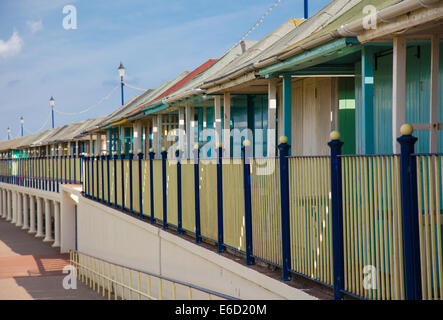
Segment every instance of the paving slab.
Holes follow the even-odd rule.
[[[65,289],[63,286],[63,281],[66,276],[63,272],[63,268],[69,264],[69,254],[59,254],[59,248],[55,248],[51,247],[51,243],[44,243],[41,238],[36,238],[35,236],[5,220],[0,217],[0,300],[100,300],[104,298],[79,281],[77,283],[77,289]]]

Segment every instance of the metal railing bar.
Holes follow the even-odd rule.
[[[102,259],[98,259],[106,263],[112,264],[115,266],[129,270],[136,271],[134,272],[139,272],[164,280],[174,283],[178,284],[210,294],[223,298],[231,300],[241,300],[238,298],[234,297],[221,293],[208,289],[198,286],[193,284],[178,280],[167,277],[147,271],[145,271],[138,269],[130,267],[128,267],[115,263]],[[83,253],[79,252],[76,253],[81,254],[87,257],[93,258],[93,257]]]

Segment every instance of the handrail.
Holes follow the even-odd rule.
[[[176,284],[180,285],[208,294],[210,300],[211,299],[210,295],[229,300],[241,300],[238,298],[234,297],[205,288],[186,282],[170,278],[159,274],[130,267],[124,266],[120,264],[111,262],[104,259],[92,257],[92,256],[76,251],[70,251],[70,262],[75,265],[91,272],[98,276],[103,278],[107,280],[107,281],[125,288],[137,294],[142,295],[148,299],[153,300],[162,299],[161,293],[162,291],[162,287],[161,280],[170,281],[174,286],[173,295],[175,298],[175,286]],[[144,274],[153,277],[160,279],[160,287],[159,289],[160,295],[159,299],[154,297],[141,291],[140,292],[140,288],[136,289],[129,286],[124,283],[120,283],[116,280],[110,278],[104,274],[97,273],[96,271],[86,266],[82,265],[77,261],[73,260],[76,255],[81,255],[85,257],[94,259],[101,262],[106,263],[115,267],[119,267],[127,270]],[[192,292],[190,292],[189,296],[192,300]],[[103,287],[103,291],[105,290]]]

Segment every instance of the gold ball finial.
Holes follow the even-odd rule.
[[[410,124],[403,124],[400,129],[401,134],[404,135],[411,135],[413,132],[413,126]]]
[[[138,149],[138,152],[139,154],[142,153],[142,149]]]
[[[286,143],[284,144],[288,143],[288,137],[284,136],[281,136],[279,139],[279,141],[281,144]]]
[[[149,152],[154,152],[154,148],[151,147],[149,150]]]
[[[199,148],[199,144],[195,144],[194,147],[194,149],[198,150]]]
[[[177,151],[181,151],[181,147],[179,145],[176,149]]]
[[[332,131],[330,134],[330,139],[333,140],[339,140],[340,138],[340,133],[337,131]]]
[[[132,154],[133,152],[133,150],[130,150],[129,153]]]
[[[166,151],[166,149],[167,148],[163,147],[161,149],[162,152]]]
[[[251,145],[251,144],[250,140],[247,139],[243,141],[243,146],[247,147]]]
[[[222,142],[220,142],[216,145],[220,148],[224,147],[223,146]]]

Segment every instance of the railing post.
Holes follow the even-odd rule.
[[[125,209],[125,180],[124,167],[125,153],[121,153],[120,157],[121,163],[120,162],[121,168],[121,176],[122,186],[121,190],[122,198],[122,203],[121,210],[124,211]]]
[[[43,190],[43,182],[42,178],[43,174],[43,166],[42,164],[43,160],[43,156],[41,155],[39,155],[38,160],[38,183],[39,187],[38,188],[39,190]]]
[[[34,183],[34,158],[35,157],[31,156],[30,161],[30,186],[33,188],[35,188]]]
[[[106,159],[106,155],[107,154],[103,153],[100,158],[101,160],[101,175],[102,191],[102,195],[101,202],[104,203],[105,203],[105,197],[104,199],[105,192],[104,175],[104,160]]]
[[[113,153],[114,169],[114,208],[118,208],[117,199],[117,191],[118,193],[117,186],[117,160],[118,156],[117,152],[115,152]]]
[[[414,155],[414,145],[418,139],[412,136],[413,130],[411,124],[404,124],[400,129],[402,136],[397,139],[401,146],[400,165],[401,189],[402,217],[403,262],[405,293],[405,300],[422,300],[421,281],[420,256],[420,241],[419,232],[418,209],[417,174],[416,158]]]
[[[44,160],[44,190],[47,191],[48,189],[48,177],[47,179],[48,170],[47,166],[48,160],[47,162],[48,157],[49,156],[45,155]]]
[[[56,157],[54,156],[52,156],[52,164],[53,162],[52,169],[52,191],[55,192],[56,188],[56,184],[55,169]]]
[[[86,182],[85,184],[86,176],[85,179],[82,179],[82,172],[83,174],[82,168],[82,166],[84,171],[85,163],[85,158],[83,152],[80,156],[80,177],[82,181],[82,187],[83,195],[86,196]]]
[[[130,191],[129,189],[130,203],[130,214],[132,215],[134,214],[133,207],[133,168],[132,164],[133,160],[133,153],[131,149],[129,152],[129,185]]]
[[[109,207],[111,203],[110,196],[110,171],[109,167],[111,156],[111,154],[109,153],[106,154],[107,168],[107,188],[108,192],[107,203]]]
[[[96,200],[99,201],[100,201],[100,197],[99,182],[99,165],[100,155],[98,154],[97,153],[95,157],[96,167]]]
[[[85,195],[88,199],[89,193],[89,185],[90,177],[89,179],[88,160],[88,156],[86,153],[83,155],[84,161],[84,165],[83,163],[84,169],[83,167],[85,179],[84,183],[85,191]],[[57,174],[58,168],[58,162],[56,168],[56,174],[58,180],[58,172]],[[57,181],[57,185],[58,187],[58,183]]]
[[[76,184],[80,182],[76,180],[76,160],[78,157],[75,153],[73,156],[73,174],[74,184]]]
[[[143,154],[141,149],[139,149],[138,152],[138,171],[139,191],[139,217],[142,221],[143,217],[143,194],[142,175],[142,166]]]
[[[343,214],[342,191],[342,172],[341,159],[340,157],[343,144],[340,140],[340,135],[337,131],[333,131],[330,135],[331,140],[328,144],[331,150],[330,168],[331,172],[331,193],[332,229],[333,276],[334,298],[336,300],[341,300],[343,296],[344,284],[344,254],[343,231]]]
[[[177,213],[177,221],[178,219],[177,226],[177,230],[178,234],[182,234],[182,197],[181,176],[181,157],[182,153],[180,149],[176,149],[175,154],[177,161]]]
[[[222,162],[223,150],[221,142],[218,147],[217,158],[217,212],[218,234],[218,252],[220,253],[224,251],[224,241],[223,218],[223,192],[222,169]]]
[[[63,155],[64,161],[64,183],[66,184],[68,183],[67,176],[67,155]]]
[[[164,147],[163,146],[161,154],[162,164],[162,190],[163,210],[163,229],[167,229],[167,184],[166,167],[166,163],[167,155],[168,153]]]
[[[290,279],[291,254],[290,247],[290,230],[289,207],[289,181],[288,158],[288,153],[290,146],[287,142],[288,142],[288,138],[283,135],[280,139],[280,144],[277,146],[280,151],[280,174],[281,196],[281,221],[282,243],[282,267],[283,271],[282,280],[289,281]]]
[[[94,172],[95,155],[93,154],[92,153],[90,158],[91,164],[91,199],[94,200],[95,188],[95,170]],[[61,163],[61,166],[63,166],[63,163]]]
[[[82,152],[79,156],[79,173],[80,181],[82,185],[82,190],[86,190],[84,188],[84,181],[85,179],[83,178],[84,162],[84,155]]]
[[[60,163],[60,177],[59,175],[60,179],[59,180],[60,184],[63,184],[63,155],[59,155]]]
[[[68,157],[67,155],[63,155],[64,163],[64,184],[67,184],[68,183],[67,174],[67,157]]]
[[[21,163],[20,154],[19,157],[17,161],[17,185],[21,186]]]
[[[149,153],[149,157],[150,177],[150,189],[151,209],[150,207],[151,211],[150,217],[151,216],[150,220],[151,224],[154,224],[155,222],[154,207],[154,200],[153,181],[153,160],[155,156],[155,153],[153,148],[151,148]]]
[[[251,154],[250,142],[249,140],[245,140],[242,147],[243,169],[244,195],[245,219],[245,233],[246,255],[246,264],[250,265],[254,264],[253,252],[252,233],[252,220],[251,197],[251,188],[250,165],[250,152]]]
[[[58,161],[57,161],[60,156],[56,156],[56,189],[58,194],[59,190],[59,184],[58,169]]]
[[[69,169],[68,173],[69,171],[68,178],[69,176],[68,180],[68,183],[71,184],[72,184],[71,173],[71,163],[72,155],[68,155],[68,159]]]
[[[199,179],[199,152],[200,152],[198,143],[196,144],[194,148],[194,182],[195,204],[195,242],[200,244],[201,240],[201,236],[200,213],[200,208]]]
[[[24,176],[25,178],[24,171],[24,161],[23,154],[20,155],[20,159],[21,175],[21,186],[24,186]]]

